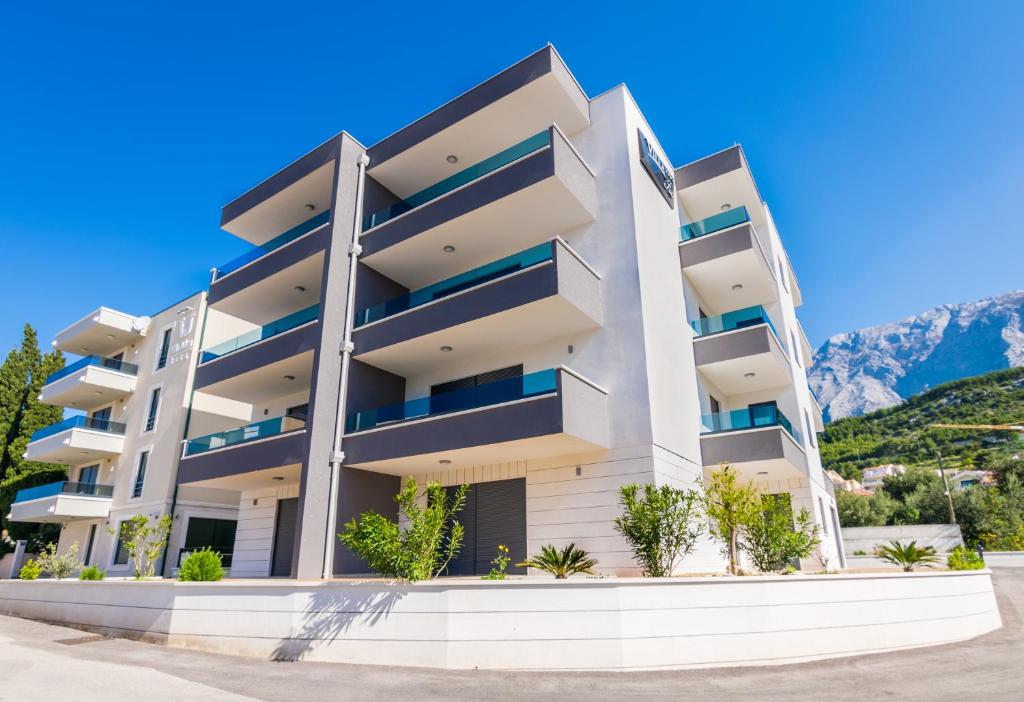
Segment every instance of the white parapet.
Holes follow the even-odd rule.
[[[495,582],[452,578],[407,586],[382,582],[223,581],[218,583],[35,581],[0,581],[0,612],[200,650],[271,658],[464,669],[627,670],[777,664],[925,646],[969,639],[1002,626],[989,570],[960,572],[650,579],[628,578],[551,580],[536,578]]]

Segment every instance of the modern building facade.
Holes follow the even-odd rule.
[[[821,559],[836,568],[844,565],[832,485],[822,470],[816,439],[823,417],[805,381],[810,349],[794,311],[802,302],[797,279],[740,146],[674,169],[625,85],[589,98],[550,45],[370,147],[343,131],[223,207],[221,227],[254,245],[251,252],[214,270],[203,310],[175,474],[178,489],[236,496],[237,521],[230,574],[237,577],[290,576],[304,578],[364,573],[366,567],[335,538],[345,522],[367,509],[395,515],[394,497],[404,476],[472,486],[465,511],[466,541],[452,574],[486,573],[499,543],[509,545],[514,563],[545,544],[575,543],[596,557],[604,574],[636,574],[629,548],[613,529],[620,486],[635,481],[697,488],[709,472],[728,462],[766,494],[787,494],[794,509],[807,508],[822,529]],[[686,571],[719,571],[725,566],[718,548],[706,540],[683,564]]]

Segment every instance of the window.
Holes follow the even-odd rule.
[[[161,394],[161,388],[157,387],[152,390],[144,431],[152,431],[156,426]]]
[[[78,491],[85,494],[93,494],[95,491],[95,485],[98,477],[99,465],[93,465],[84,467],[79,470],[78,479]]]
[[[805,422],[807,430],[808,436],[811,446],[817,448],[817,442],[815,433],[814,428],[807,410],[804,410]]]
[[[710,410],[712,414],[720,414],[721,410],[720,402],[713,396],[709,395]]]
[[[160,348],[157,361],[156,369],[158,370],[164,368],[167,364],[170,349],[173,327],[163,330]]]
[[[794,331],[791,330],[792,354],[794,359],[799,366],[803,367],[803,363],[800,356],[798,341]]]
[[[790,292],[789,284],[785,268],[784,267],[781,258],[777,258],[777,266],[781,281],[787,293]]]
[[[83,561],[83,565],[89,566],[91,560],[97,528],[97,524],[91,524],[89,529],[86,548]]]
[[[142,494],[145,478],[148,462],[149,450],[143,450],[139,456],[139,460],[132,492],[132,498],[140,498]]]
[[[129,555],[127,549],[126,549],[121,536],[122,527],[125,522],[119,522],[117,529],[117,539],[113,562],[113,565],[128,565]]]

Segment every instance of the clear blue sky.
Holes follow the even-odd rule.
[[[600,4],[569,12],[569,3],[430,3],[292,3],[171,3],[163,13],[145,3],[8,3],[0,20],[0,300],[0,351],[16,343],[25,320],[36,326],[46,344],[59,329],[101,304],[138,314],[152,313],[207,284],[209,269],[247,248],[217,227],[220,206],[343,128],[368,145],[551,41],[591,96],[626,82],[676,165],[741,141],[787,243],[805,295],[801,317],[815,347],[831,334],[899,318],[942,303],[965,301],[1024,286],[1024,239],[1018,210],[1024,201],[1024,48],[1024,3],[765,3],[761,6],[721,3]]]

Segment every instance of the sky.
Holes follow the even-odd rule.
[[[208,285],[209,269],[244,252],[249,246],[218,228],[220,206],[343,129],[368,146],[551,41],[591,97],[626,82],[675,166],[741,142],[763,196],[769,204],[800,280],[804,303],[799,314],[814,347],[833,334],[895,320],[946,303],[967,301],[1024,287],[1024,237],[1017,208],[1024,204],[1024,43],[1019,39],[1024,3],[874,2],[834,3],[363,3],[307,3],[6,3],[0,17],[0,353],[18,343],[25,321],[36,327],[45,345],[64,327],[101,305],[149,315]]]

